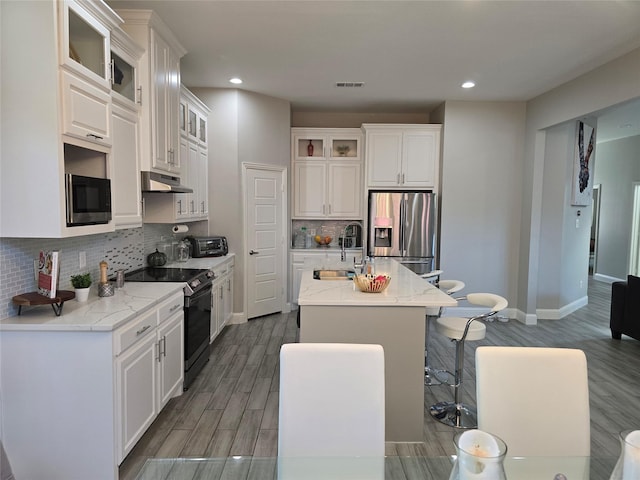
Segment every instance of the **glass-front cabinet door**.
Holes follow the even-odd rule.
[[[200,142],[203,144],[207,144],[207,134],[206,119],[202,117],[199,117],[198,137]]]
[[[104,87],[109,88],[109,82],[111,74],[110,63],[110,30],[80,4],[73,0],[65,0],[64,2],[60,2],[63,38],[61,46],[62,50],[62,63],[78,73],[96,81]]]
[[[136,91],[135,82],[136,76],[135,67],[112,51],[111,54],[111,67],[112,89],[113,91],[118,93],[134,103],[136,102]]]

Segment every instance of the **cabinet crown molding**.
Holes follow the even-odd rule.
[[[175,52],[180,57],[184,56],[187,52],[175,35],[158,15],[153,10],[133,9],[116,10],[116,13],[121,16],[125,24],[132,25],[140,25],[150,27],[157,31]]]

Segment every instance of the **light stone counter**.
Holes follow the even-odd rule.
[[[380,293],[364,293],[354,288],[353,282],[348,280],[313,280],[311,269],[303,273],[298,301],[300,308],[300,342],[378,344],[383,346],[385,358],[385,434],[387,442],[423,442],[424,412],[424,363],[426,306],[456,306],[456,301],[394,260],[375,258],[375,273],[388,273],[391,277],[391,282],[385,291]]]
[[[458,304],[455,300],[396,261],[391,259],[376,258],[374,262],[376,274],[386,274],[390,276],[391,280],[388,286],[382,293],[366,293],[359,291],[353,282],[349,280],[328,280],[322,281],[313,279],[313,270],[303,272],[298,300],[298,305],[311,305],[370,306],[454,306]]]
[[[97,293],[97,283],[92,285],[89,300],[83,304],[74,299],[65,302],[60,317],[55,315],[50,305],[44,305],[36,307],[23,307],[21,316],[7,317],[0,321],[0,331],[111,331],[115,329],[183,289],[185,283],[160,283],[126,282],[123,288],[115,289],[114,295],[110,297],[99,297]]]

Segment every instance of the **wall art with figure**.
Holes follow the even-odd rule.
[[[586,206],[590,204],[592,195],[593,179],[593,153],[595,145],[595,132],[594,128],[580,121],[578,121],[577,128],[573,174],[572,205],[579,206]]]

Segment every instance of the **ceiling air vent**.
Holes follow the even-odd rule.
[[[364,82],[336,82],[336,87],[362,87],[364,86]]]

